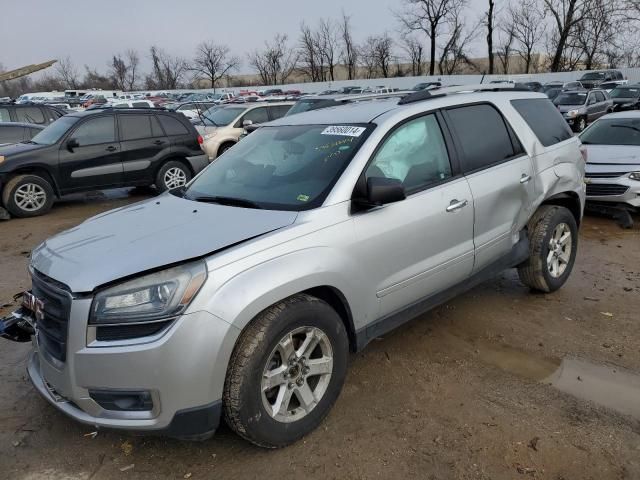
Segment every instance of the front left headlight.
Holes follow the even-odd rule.
[[[629,178],[633,180],[640,181],[640,171],[636,172],[633,172],[629,174]]]
[[[194,263],[181,265],[134,279],[104,290],[98,293],[93,300],[89,323],[101,325],[110,324],[135,323],[160,320],[170,318],[180,314],[184,311],[203,285],[207,277],[206,265],[202,260]]]
[[[570,117],[574,117],[578,115],[578,110],[571,110],[567,112],[567,115]]]

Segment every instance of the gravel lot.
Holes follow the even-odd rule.
[[[33,390],[25,374],[28,345],[0,342],[0,478],[23,479],[223,478],[401,479],[636,479],[640,478],[640,417],[632,411],[640,402],[634,371],[640,373],[640,217],[633,230],[621,230],[612,220],[587,216],[582,226],[577,264],[569,283],[553,295],[531,294],[510,271],[370,344],[364,351],[354,356],[343,393],[324,424],[302,442],[280,451],[265,451],[246,444],[225,427],[210,441],[194,443],[101,430],[94,436],[92,428],[77,424],[56,411]],[[48,216],[0,223],[0,315],[11,311],[12,295],[30,286],[26,270],[28,252],[48,236],[75,225],[93,214],[145,198],[145,193],[118,192],[78,196],[57,205]],[[561,370],[572,380],[576,397],[544,380],[569,359],[578,359],[590,365],[606,366],[613,379],[609,384],[592,381],[589,371],[576,375],[568,368]],[[619,401],[616,410],[601,405],[614,396]],[[615,376],[627,371],[623,384]]]

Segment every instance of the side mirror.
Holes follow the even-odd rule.
[[[251,120],[244,120],[242,124],[245,128],[251,125],[253,125],[253,121]]]
[[[66,147],[68,151],[73,152],[74,147],[75,148],[77,148],[80,146],[78,142],[75,138],[72,138],[68,140],[66,144]]]
[[[365,203],[370,206],[379,206],[404,200],[406,196],[404,187],[401,181],[397,179],[381,177],[370,177],[367,181],[367,196],[363,203]]]

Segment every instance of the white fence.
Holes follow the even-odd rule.
[[[381,86],[402,89],[410,89],[418,83],[430,81],[440,81],[446,85],[464,85],[469,84],[488,83],[492,80],[511,80],[520,82],[533,81],[538,81],[544,84],[553,81],[570,81],[579,79],[587,71],[572,71],[574,72],[541,73],[510,75],[445,75],[410,77],[386,78],[335,81],[331,82],[314,82],[267,86],[217,89],[217,91],[225,90],[237,92],[241,90],[260,90],[270,88],[280,88],[284,90],[299,90],[306,93],[315,93],[331,89],[336,90],[346,86],[374,87]],[[625,78],[631,83],[640,82],[640,68],[621,68],[620,70]],[[204,91],[212,91],[212,89],[205,89]]]

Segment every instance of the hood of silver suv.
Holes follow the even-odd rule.
[[[640,146],[610,145],[598,145],[586,144],[587,152],[587,170],[589,170],[589,166],[594,164],[611,165],[614,171],[618,171],[620,166],[628,166],[630,171],[634,171],[640,169]]]
[[[148,270],[204,256],[249,239],[288,226],[294,222],[298,212],[264,210],[200,203],[165,194],[159,197],[108,212],[89,219],[76,227],[50,238],[37,247],[32,254],[32,266],[40,272],[68,286],[74,292],[88,292],[101,285]]]

